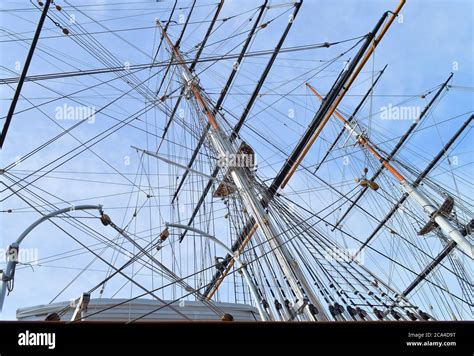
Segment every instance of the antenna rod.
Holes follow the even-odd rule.
[[[291,17],[292,21],[289,21],[287,26],[278,43],[274,50],[261,78],[254,91],[245,109],[236,126],[234,127],[233,132],[230,138],[232,142],[236,137],[242,126],[261,88],[261,87],[273,64],[274,60],[278,54],[289,31],[297,15],[302,2],[295,3],[295,9]],[[191,225],[212,185],[212,181],[209,181],[203,192],[189,220],[188,225]],[[237,71],[238,67],[234,67],[234,71],[232,72],[228,82],[221,93],[221,95],[215,107],[214,112],[215,114],[219,110],[221,105],[230,86],[230,83]],[[193,154],[194,159],[190,161],[191,166],[196,157],[198,150],[202,144],[209,129],[209,125],[207,125],[196,149]],[[217,176],[220,167],[216,166],[211,176]],[[184,231],[180,240],[182,240],[188,231]],[[262,6],[262,11],[265,9],[267,1]],[[240,55],[243,56],[245,52],[243,50]],[[230,258],[225,260],[229,262]],[[256,223],[253,221],[252,226]],[[252,39],[248,36],[248,40]]]
[[[176,47],[179,47],[180,44],[188,25],[190,19],[193,12],[196,1],[197,0],[194,0],[191,7],[183,27],[180,33],[180,35],[178,39],[175,44]],[[170,59],[168,66],[167,66],[164,74],[156,92],[157,96],[160,91],[165,81],[167,75],[173,63],[173,55]],[[168,26],[169,22],[168,23],[164,26]],[[163,35],[162,38],[163,40]]]

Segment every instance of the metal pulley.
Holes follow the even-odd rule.
[[[163,242],[169,237],[170,233],[169,234],[169,229],[166,227],[160,234],[160,241]]]
[[[234,319],[232,315],[231,314],[225,313],[221,318],[222,321],[226,321],[226,322],[230,321],[234,321]]]
[[[101,223],[105,226],[107,226],[111,224],[112,222],[110,217],[106,214],[102,214],[100,218]]]
[[[46,316],[45,321],[60,321],[61,319],[58,313],[54,312],[50,313]]]

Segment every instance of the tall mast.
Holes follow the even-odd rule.
[[[393,159],[393,158],[408,139],[415,129],[426,115],[429,111],[432,106],[438,98],[448,85],[453,76],[453,73],[451,73],[445,82],[441,86],[429,102],[424,108],[417,119],[413,122],[405,133],[394,147],[390,153],[386,158],[388,162]],[[352,209],[353,209],[369,188],[368,187],[364,187],[346,211],[342,215],[336,223],[334,229],[341,224],[341,223],[346,217]],[[373,181],[382,173],[385,167],[382,165],[369,180]]]
[[[224,100],[244,57],[245,54],[253,38],[258,25],[259,24],[265,10],[268,1],[265,0],[259,11],[256,19],[247,37],[243,46],[224,87],[221,92],[213,110],[214,114],[219,110],[221,105]],[[209,123],[205,127],[189,161],[188,168],[192,167],[204,142],[209,129]],[[209,181],[201,196],[201,198],[196,206],[193,214],[188,225],[190,225],[194,219],[195,215],[199,210],[205,197],[209,191],[212,185],[212,181]],[[188,171],[185,171],[182,176],[171,201],[172,205],[176,199],[188,175]],[[217,176],[219,170],[217,166],[212,175]],[[180,239],[182,240],[187,230],[186,229]],[[181,97],[177,99],[180,100]],[[192,69],[192,65],[190,69]]]
[[[450,148],[457,139],[464,131],[472,121],[474,119],[474,115],[471,115],[444,146],[432,160],[425,169],[421,172],[413,183],[412,182],[413,186],[417,187],[427,175],[434,167]],[[370,242],[392,217],[396,212],[403,204],[405,202],[409,195],[408,193],[404,193],[402,197],[395,203],[389,213],[384,217],[355,254],[356,257],[362,250]]]
[[[472,260],[474,256],[473,246],[470,243],[456,227],[452,225],[445,215],[451,211],[453,202],[447,200],[440,207],[436,207],[416,186],[412,184],[389,162],[388,158],[379,153],[377,149],[363,133],[359,132],[355,126],[350,124],[336,109],[334,113],[339,120],[343,122],[345,128],[356,139],[356,143],[368,151],[379,160],[384,167],[398,180],[401,186],[405,191],[409,195],[417,202],[427,215],[429,220],[427,224],[418,234],[423,234],[423,231],[430,231],[437,227],[439,227],[443,233],[449,240],[454,241],[459,249],[467,254]],[[307,83],[308,88],[322,101],[321,96],[311,85]]]
[[[175,44],[175,46],[179,48],[182,39],[186,31],[188,24],[193,12],[196,2],[196,0],[194,0],[192,4],[188,14],[185,22],[181,30],[181,32]],[[158,95],[165,81],[169,71],[172,66],[173,62],[173,57],[171,57],[168,65],[156,92],[157,96]],[[166,25],[170,23],[168,22]]]
[[[388,66],[386,64],[373,82],[362,99],[354,110],[351,116],[349,117],[348,122],[352,121],[366,101],[369,96],[373,91],[378,82]],[[331,152],[334,148],[342,136],[346,129],[342,128],[331,145],[326,152],[322,159],[318,163],[313,173],[316,173],[329,156]]]
[[[303,312],[309,320],[328,320],[327,316],[318,299],[312,290],[310,285],[298,264],[290,254],[286,246],[277,232],[274,228],[261,202],[255,193],[251,180],[242,167],[229,167],[229,173],[234,183],[237,187],[247,210],[256,221],[267,241],[272,249],[279,264],[286,278],[297,297],[299,303],[295,304],[295,311]],[[172,43],[168,36],[162,29],[161,25],[159,25],[166,42],[172,51],[179,64],[182,68],[182,75],[187,91],[194,98],[210,124],[209,136],[210,142],[219,155],[226,157],[237,154],[238,150],[232,143],[230,137],[224,133],[220,127],[215,115],[208,105],[207,101],[201,93],[201,90],[197,83],[198,78],[191,73],[189,69],[184,63],[182,54]],[[315,317],[309,307],[308,301],[318,308],[319,314]]]
[[[334,84],[330,94],[318,111],[307,129],[296,146],[286,160],[284,164],[268,188],[262,203],[266,207],[273,198],[297,160],[305,149],[324,117],[347,83],[358,67],[357,66],[364,57],[364,54],[372,42],[374,47],[380,40],[382,35],[377,38],[374,43],[374,37],[380,29],[389,13],[385,12],[374,27],[372,31],[367,35],[360,49],[349,65],[347,70],[343,71]],[[233,251],[238,251],[243,248],[255,231],[258,226],[255,220],[250,219],[241,231],[232,248]],[[232,259],[229,254],[224,261],[230,264],[222,275],[219,271],[209,286],[207,292],[212,294],[217,289],[213,286],[220,284],[232,266]],[[387,24],[383,31],[385,32],[387,28]],[[401,5],[405,2],[402,0]],[[398,10],[402,7],[399,6]]]
[[[291,17],[294,21],[289,21],[280,39],[271,56],[261,77],[238,122],[233,129],[231,140],[234,140],[237,136],[253,105],[259,93],[263,83],[267,76],[271,68],[276,57],[279,53],[282,46],[290,30],[302,4],[302,0],[298,2],[294,3],[295,8]],[[249,42],[246,42],[239,57],[238,66],[235,66],[226,85],[223,89],[213,111],[215,113],[219,110],[240,64],[240,61],[244,55]],[[203,203],[205,198],[212,186],[213,181],[209,181],[202,193],[189,220],[188,225],[191,225],[200,208]],[[189,167],[192,165],[209,129],[209,125],[207,125],[189,163]],[[212,176],[216,177],[220,169],[217,165],[212,174]],[[224,263],[231,262],[230,256],[227,256]],[[255,221],[250,221],[248,226],[251,227],[255,225]],[[187,231],[186,229],[182,234],[180,240],[183,239]],[[262,12],[266,5],[266,1],[262,6]],[[249,34],[247,41],[250,41],[251,37]],[[186,178],[186,171],[182,177]],[[182,179],[180,183],[181,183],[185,180]]]
[[[298,149],[294,151],[294,154],[286,164],[284,169],[285,177],[281,171],[281,177],[279,181],[275,182],[273,189],[284,188],[308,152],[312,145],[339,104],[345,96],[359,74],[393,22],[398,15],[407,0],[401,0],[395,11],[391,15],[378,36],[374,38],[388,14],[387,13],[381,18],[374,29],[366,39],[364,46],[358,54],[365,53],[359,63],[355,62],[353,64],[358,66],[347,72],[351,76],[341,81],[341,84],[336,96],[330,101],[326,99],[321,108],[325,107],[319,116],[317,124],[312,131],[306,133],[310,135],[307,143],[300,141]],[[364,47],[368,48],[367,39],[371,44],[370,48],[365,52]]]

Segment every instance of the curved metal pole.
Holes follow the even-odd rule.
[[[165,223],[165,227],[172,227],[179,228],[192,231],[197,233],[206,238],[212,241],[224,249],[228,253],[231,255],[239,267],[242,271],[252,295],[256,302],[256,306],[259,312],[262,321],[268,321],[269,319],[266,311],[262,308],[255,285],[254,285],[246,268],[245,264],[240,261],[240,260],[232,250],[214,236],[207,233],[203,231],[187,225],[178,224],[170,223]]]
[[[1,280],[2,284],[0,292],[0,313],[2,312],[4,300],[6,295],[7,285],[9,281],[13,280],[15,271],[15,267],[18,262],[17,259],[18,259],[19,247],[21,243],[30,232],[36,227],[43,222],[51,218],[64,213],[79,210],[97,210],[102,211],[102,205],[80,205],[74,206],[57,210],[43,216],[30,225],[17,239],[17,240],[10,245],[7,250],[7,265],[5,271],[3,272]]]

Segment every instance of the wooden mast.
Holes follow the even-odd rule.
[[[337,98],[334,103],[326,114],[310,140],[301,153],[293,165],[280,186],[281,188],[285,187],[297,168],[304,158],[329,119],[352,85],[360,72],[367,62],[377,46],[378,45],[406,2],[406,0],[401,0],[399,4],[385,25],[382,29],[380,34],[374,39],[372,45],[369,49],[348,81],[344,86],[341,93]]]

